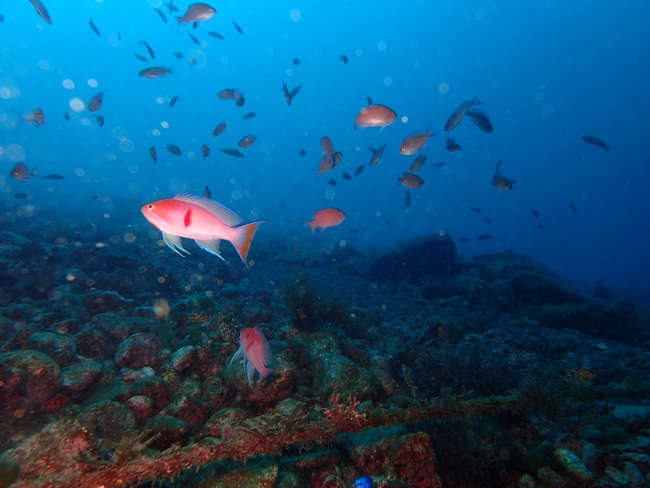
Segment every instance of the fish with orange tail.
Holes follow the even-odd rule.
[[[41,108],[37,108],[33,112],[21,113],[22,116],[27,123],[35,123],[37,127],[44,125],[45,121],[44,113]]]
[[[149,203],[141,207],[141,211],[148,221],[162,232],[164,243],[181,256],[185,253],[190,254],[182,245],[181,237],[193,239],[200,248],[223,259],[220,250],[220,240],[227,240],[233,245],[243,262],[248,268],[247,257],[252,240],[259,225],[267,222],[261,221],[240,225],[243,221],[238,215],[216,202],[201,197],[188,194],[179,194],[170,199],[164,199]]]
[[[313,221],[306,221],[304,225],[310,227],[313,239],[316,229],[320,230],[321,232],[326,228],[340,225],[345,220],[346,216],[345,213],[335,208],[326,208],[315,212]]]

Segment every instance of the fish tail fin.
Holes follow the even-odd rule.
[[[177,22],[177,27],[181,25],[183,21],[182,22],[182,17],[176,16],[175,17],[175,18]]]
[[[474,96],[471,102],[472,105],[478,105],[484,103],[476,96]]]
[[[259,225],[267,222],[265,221],[257,221],[237,227],[237,235],[231,242],[235,248],[243,262],[248,268],[247,257],[252,240]]]
[[[311,232],[312,237],[312,241],[315,235],[316,226],[314,222],[315,221],[302,221],[300,222],[304,222],[304,226],[309,227]]]

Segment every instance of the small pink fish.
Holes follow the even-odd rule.
[[[149,203],[140,208],[147,220],[162,232],[164,242],[173,250],[183,257],[182,252],[189,254],[182,245],[181,237],[193,239],[200,248],[223,259],[220,252],[220,240],[228,240],[233,245],[243,262],[248,267],[247,256],[253,237],[259,225],[266,222],[260,221],[240,225],[244,220],[230,210],[216,202],[197,196],[186,194],[179,194],[170,199],[164,199]]]
[[[266,338],[264,334],[260,328],[256,326],[255,328],[245,328],[241,330],[240,337],[240,347],[231,360],[229,366],[236,360],[244,357],[243,365],[247,375],[249,386],[251,386],[251,378],[257,370],[259,377],[257,387],[273,370],[274,359]]]

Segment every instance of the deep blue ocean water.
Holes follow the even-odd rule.
[[[0,187],[3,210],[20,214],[27,228],[35,217],[51,216],[72,224],[94,224],[137,237],[133,245],[155,245],[159,235],[140,214],[140,205],[184,191],[200,195],[208,184],[215,199],[248,220],[267,220],[253,242],[253,249],[270,236],[295,236],[308,243],[309,231],[298,222],[331,205],[346,212],[346,222],[315,237],[317,241],[350,242],[363,249],[388,248],[409,237],[446,231],[456,240],[470,238],[457,249],[464,256],[507,249],[531,255],[577,286],[591,288],[601,276],[610,288],[650,290],[650,267],[647,187],[650,180],[647,150],[650,62],[650,40],[646,26],[650,5],[647,1],[536,2],[330,1],[217,2],[217,15],[195,28],[177,25],[161,1],[45,1],[53,23],[47,26],[27,0],[1,2],[0,47]],[[416,157],[398,154],[403,137],[429,127],[437,133],[426,148],[428,162],[418,174],[426,181],[422,189],[410,191],[413,205],[405,209],[405,190],[395,183]],[[442,127],[459,104],[477,95],[494,126],[494,133],[482,133],[467,118],[449,134]],[[368,97],[395,110],[399,120],[384,129],[354,130],[354,119]],[[319,139],[326,134],[344,157],[340,166],[319,177],[316,172],[322,156]],[[59,173],[65,180],[13,180],[8,174],[19,160],[43,174]],[[240,159],[221,153],[218,148],[234,148],[245,134],[259,136]],[[100,112],[74,111],[75,101],[87,102],[100,90],[106,90]],[[504,174],[517,182],[509,192],[490,185],[498,159]],[[242,109],[215,96],[223,88],[243,90],[246,102]],[[138,77],[138,71],[151,66],[172,67],[175,74],[152,80]],[[46,125],[23,124],[20,114],[42,108]],[[389,143],[381,163],[369,169],[370,146],[379,146]],[[580,140],[585,133],[601,138],[612,148],[608,153]],[[303,87],[289,107],[283,98],[282,84]],[[139,41],[147,41],[157,55],[155,61],[141,62],[133,54],[150,57]],[[457,154],[444,150],[448,134],[463,147]],[[217,124],[228,119],[228,130],[217,138],[211,135]],[[365,164],[365,172],[349,181],[341,177]],[[166,144],[176,144],[183,153],[178,158],[165,150]],[[156,146],[159,163],[152,165],[149,147]],[[205,162],[200,151],[204,143],[212,150]],[[91,17],[101,34],[98,38],[87,23]],[[12,196],[22,191],[32,197],[23,201]],[[476,241],[481,234],[495,235],[494,240]],[[176,1],[182,15],[190,2]],[[168,23],[163,23],[154,6],[165,12]],[[167,104],[176,94],[181,97],[172,109]],[[105,125],[99,128],[94,115],[105,117]],[[208,30],[222,33],[224,41],[210,36]],[[235,31],[232,19],[242,27],[244,36]],[[248,111],[257,113],[253,119],[241,120]],[[193,253],[201,252],[191,242],[185,245]],[[188,31],[200,40],[200,47],[190,39]]]

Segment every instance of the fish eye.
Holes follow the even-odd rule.
[[[149,204],[151,205],[148,205],[148,209],[153,209],[153,205]]]

